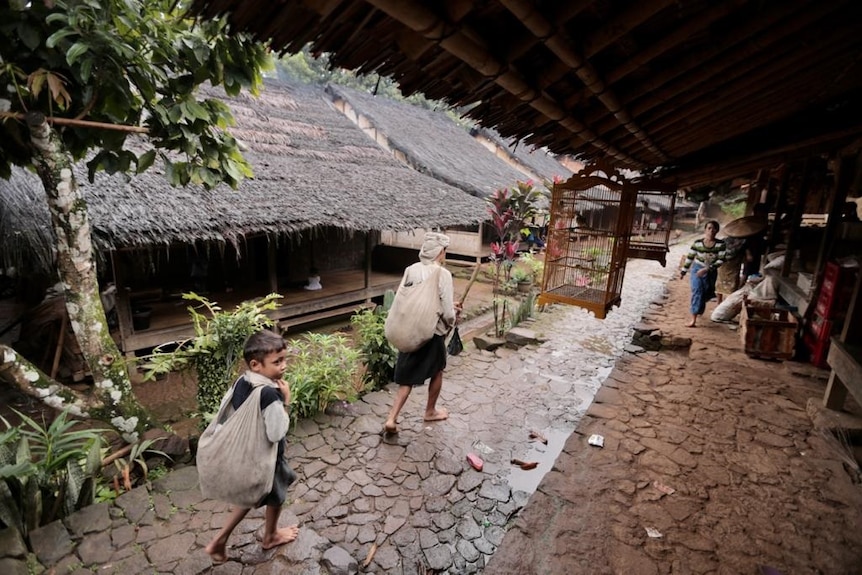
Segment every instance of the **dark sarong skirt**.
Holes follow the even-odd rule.
[[[436,335],[424,345],[414,352],[399,352],[395,366],[394,381],[400,385],[421,386],[428,379],[435,375],[446,367],[447,354],[445,344],[445,335]]]

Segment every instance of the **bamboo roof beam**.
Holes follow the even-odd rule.
[[[857,126],[837,132],[814,137],[786,146],[763,150],[734,159],[723,159],[706,163],[699,167],[694,165],[672,167],[661,174],[660,179],[664,180],[682,176],[679,186],[694,186],[707,184],[750,173],[762,168],[811,156],[813,152],[827,152],[833,150],[843,142],[862,135],[862,126]]]
[[[516,16],[536,37],[541,38],[545,46],[562,61],[574,71],[577,76],[600,102],[613,114],[617,121],[639,140],[644,146],[662,162],[668,161],[668,157],[633,120],[631,116],[617,97],[606,85],[593,65],[576,51],[562,34],[527,0],[500,0],[501,4]]]
[[[762,14],[760,18],[754,19],[735,29],[722,39],[721,44],[716,44],[705,50],[695,51],[681,60],[675,65],[650,75],[649,79],[628,89],[628,93],[649,95],[641,103],[631,105],[631,110],[636,118],[648,110],[665,103],[670,96],[682,93],[690,89],[688,73],[698,73],[709,62],[725,62],[721,64],[712,64],[713,68],[737,65],[745,61],[761,47],[798,32],[813,23],[812,12],[801,12],[808,0],[796,0],[781,4],[771,12]],[[829,1],[817,4],[813,14],[818,18],[828,15],[835,9]],[[676,78],[681,78],[674,85],[670,94],[663,92],[659,95],[659,89]],[[591,125],[595,125],[602,119],[593,113],[585,119]],[[781,25],[779,21],[798,11],[798,15],[787,20]]]
[[[521,75],[493,56],[486,47],[479,44],[474,40],[478,35],[463,27],[457,29],[420,4],[402,2],[398,0],[365,0],[371,5],[425,37],[485,76],[514,96],[572,133],[586,143],[635,168],[645,166],[644,161],[634,158],[600,138],[591,128],[573,117],[554,100],[525,81]]]
[[[674,29],[672,33],[662,37],[660,41],[639,50],[637,54],[630,56],[623,64],[612,70],[606,76],[606,81],[611,85],[615,84],[632,72],[642,67],[657,57],[687,41],[690,37],[700,32],[722,18],[727,16],[751,0],[735,0],[717,3],[706,11],[699,14],[684,25]]]
[[[681,98],[672,99],[669,95],[657,96],[667,98],[665,105],[656,114],[640,116],[641,123],[656,137],[660,131],[677,122],[679,113],[694,102],[699,102],[700,109],[706,104],[713,108],[719,101],[726,109],[730,103],[736,104],[745,101],[751,91],[757,89],[778,71],[794,71],[787,66],[797,66],[795,59],[799,53],[797,45],[800,40],[791,38],[784,45],[762,53],[740,65],[726,68],[715,68],[705,64],[704,69],[712,72],[694,82],[689,87],[689,91],[680,92]],[[834,44],[835,37],[832,42],[809,47],[805,54],[819,54],[824,50],[829,50],[829,44]],[[710,89],[708,80],[721,77],[724,88],[719,94]],[[698,88],[702,84],[708,87]],[[716,100],[720,96],[725,99]],[[792,61],[788,62],[787,55]]]
[[[592,5],[595,0],[572,0],[563,3],[559,3],[555,6],[549,6],[546,10],[548,20],[555,23],[555,26],[562,28],[569,21],[577,16]],[[507,61],[512,61],[522,56],[533,47],[540,43],[541,39],[532,34],[526,35],[510,44],[512,44],[506,55]]]
[[[717,124],[720,132],[739,124],[737,131],[747,131],[749,125],[748,120],[759,125],[765,125],[776,114],[787,114],[787,110],[772,111],[768,103],[768,98],[778,92],[790,93],[802,104],[808,99],[800,96],[818,91],[820,87],[812,83],[808,76],[807,71],[822,73],[823,64],[819,62],[812,63],[808,68],[799,68],[798,60],[786,60],[764,69],[749,81],[728,86],[716,93],[705,94],[693,101],[691,105],[677,107],[679,111],[692,121],[700,123],[713,118],[713,122]],[[664,141],[676,144],[679,140],[690,141],[687,128],[674,116],[669,116],[665,122],[652,128],[651,132]],[[854,55],[844,54],[841,46],[832,46],[832,51],[821,45],[809,49],[823,55],[855,61]],[[794,82],[779,84],[773,81],[787,77],[788,73],[795,73]],[[739,117],[735,112],[741,102],[746,102],[744,117]],[[756,102],[767,99],[767,104],[763,109],[757,107]],[[753,87],[760,87],[755,93]],[[773,86],[770,90],[763,86]]]
[[[785,42],[784,50],[793,50],[798,48],[800,41],[797,34],[814,26],[816,20],[809,14],[804,17],[800,16],[789,20],[783,25],[775,27],[766,33],[759,35],[755,41],[737,46],[717,59],[702,59],[698,70],[692,74],[685,77],[685,81],[679,80],[661,90],[655,92],[649,100],[632,106],[633,113],[639,116],[651,109],[658,103],[664,103],[679,95],[690,91],[692,86],[720,75],[732,73],[741,66],[751,67],[752,58],[756,57],[760,61],[766,61],[774,51],[774,45]],[[819,10],[817,16],[824,17],[829,14],[829,10]]]
[[[586,58],[591,58],[621,37],[627,34],[661,11],[676,4],[677,0],[654,0],[649,2],[635,2],[627,9],[616,15],[616,17],[588,36],[583,43],[583,53]]]

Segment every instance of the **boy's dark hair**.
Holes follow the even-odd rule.
[[[283,338],[279,335],[267,330],[261,330],[251,335],[246,341],[244,347],[243,356],[247,364],[254,360],[262,363],[268,354],[280,352],[286,348],[286,344]]]

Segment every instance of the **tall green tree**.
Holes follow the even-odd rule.
[[[149,416],[133,396],[128,370],[109,332],[99,293],[87,206],[75,177],[74,163],[85,160],[91,181],[97,171],[132,174],[144,171],[160,159],[173,185],[200,184],[209,188],[223,182],[235,187],[251,171],[226,128],[233,122],[228,107],[218,100],[199,98],[195,90],[203,83],[223,86],[228,95],[236,95],[244,87],[255,93],[262,82],[260,71],[270,60],[265,47],[239,35],[228,36],[225,21],[198,21],[186,16],[188,0],[10,0],[0,5],[0,106],[0,177],[8,177],[14,164],[35,170],[44,185],[56,238],[57,266],[73,331],[94,379],[93,393],[85,397],[53,382],[12,349],[1,347],[4,378],[57,408],[72,404],[79,413],[109,421],[131,442],[150,424]]]

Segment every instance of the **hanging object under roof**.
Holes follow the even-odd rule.
[[[580,306],[594,312],[597,318],[603,318],[613,306],[619,305],[637,195],[635,190],[618,171],[600,161],[588,165],[568,180],[553,186],[542,290],[538,300],[539,304],[562,303]]]
[[[669,238],[673,223],[676,198],[676,185],[646,179],[642,179],[631,182],[631,186],[636,190],[637,195],[627,258],[647,259],[657,261],[664,267],[666,266],[666,256],[669,250]]]

